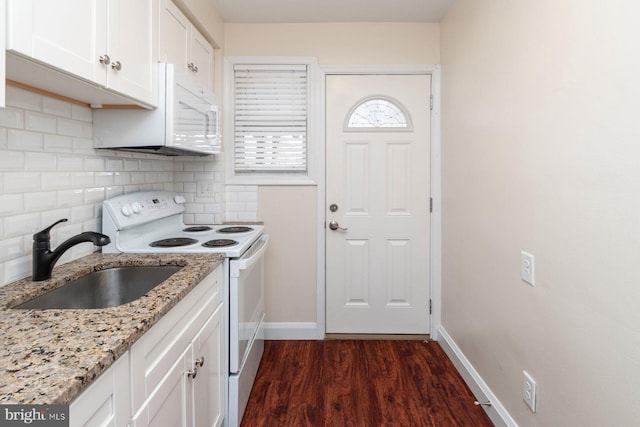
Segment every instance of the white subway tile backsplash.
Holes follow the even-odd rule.
[[[25,193],[40,190],[41,174],[34,172],[7,172],[3,174],[3,191],[6,193]]]
[[[95,180],[95,185],[105,187],[113,184],[114,180],[114,172],[97,172],[94,174]]]
[[[105,187],[96,187],[92,188],[85,189],[84,193],[84,197],[85,203],[101,203],[105,198]]]
[[[71,208],[71,212],[70,219],[73,223],[78,223],[91,220],[95,217],[94,206],[92,205],[84,205],[82,206],[76,206]]]
[[[131,179],[131,184],[143,184],[147,181],[145,181],[145,176],[144,172],[132,172],[130,173]]]
[[[124,170],[127,171],[139,171],[140,169],[140,164],[139,160],[135,159],[125,159],[124,162]]]
[[[69,222],[55,227],[52,231],[52,247],[80,231],[100,230],[103,199],[135,191],[160,190],[181,192],[187,200],[187,212],[184,216],[185,223],[219,223],[228,218],[247,218],[256,216],[255,212],[247,212],[254,200],[252,195],[238,196],[240,192],[257,193],[257,187],[231,186],[228,190],[224,184],[224,162],[221,156],[211,156],[206,158],[172,157],[108,150],[93,149],[92,109],[87,108],[12,87],[7,87],[7,108],[0,110],[0,285],[28,276],[31,272],[31,253],[32,235],[62,218],[69,218]],[[196,176],[209,181],[213,180],[213,197],[199,197],[196,203]],[[67,252],[58,263],[62,263],[95,251],[92,244],[78,246]],[[235,193],[235,201],[242,200],[238,205],[225,206],[225,199]]]
[[[25,277],[30,276],[31,272],[31,255],[29,255],[20,257],[4,262],[4,283],[6,284]]]
[[[57,208],[58,204],[58,198],[57,192],[53,191],[47,192],[33,192],[24,194],[24,207],[26,211],[33,212],[39,212]]]
[[[63,135],[82,138],[87,136],[84,129],[85,123],[77,120],[68,119],[62,118],[57,118],[57,133]]]
[[[42,95],[7,85],[6,88],[6,104],[17,108],[35,111],[42,111],[43,107],[43,101],[44,97]]]
[[[42,212],[41,219],[39,230],[46,228],[63,218],[70,218],[70,208],[59,208],[51,210]],[[53,243],[58,244],[60,241],[57,239],[58,231],[65,226],[58,226],[54,227],[51,232],[52,240]]]
[[[56,133],[57,125],[57,121],[56,117],[50,115],[37,112],[27,111],[25,113],[25,121],[24,125],[25,129],[33,131],[48,133]]]
[[[68,174],[70,179],[70,185],[74,188],[85,188],[94,185],[94,172],[72,172]]]
[[[57,116],[68,118],[72,118],[72,104],[64,101],[48,97],[44,97],[43,102],[43,106],[42,110],[43,112]]]
[[[24,194],[0,194],[0,216],[2,216],[18,214],[24,211]]]
[[[84,162],[84,170],[87,171],[103,171],[105,168],[105,162],[103,158],[97,157],[85,157]]]
[[[93,140],[86,138],[73,138],[73,150],[75,153],[91,155],[101,150],[95,150],[93,147]]]
[[[0,149],[4,149],[8,148],[7,129],[5,128],[0,128]]]
[[[60,152],[69,153],[73,152],[73,138],[66,136],[57,135],[49,134],[44,134],[44,150],[47,152]]]
[[[15,128],[20,129],[24,128],[24,111],[22,110],[9,107],[0,110],[0,127]]]
[[[77,171],[82,171],[84,162],[82,156],[78,155],[68,155],[60,154],[57,156],[58,162],[58,169],[62,171],[70,171],[68,172]]]
[[[73,104],[71,104],[71,118],[82,121],[88,122],[92,122],[93,118],[92,109]]]
[[[43,151],[43,135],[40,133],[28,131],[12,129],[9,128],[7,136],[8,149],[39,151]]]
[[[41,189],[46,190],[55,190],[60,189],[69,188],[71,184],[71,174],[66,172],[43,172],[42,175],[42,185]]]
[[[211,214],[195,214],[194,216],[194,220],[196,224],[212,224],[220,221],[216,221],[215,215]]]
[[[23,152],[15,151],[4,151],[0,157],[0,170],[4,171],[8,171],[15,170],[20,171],[24,169],[25,163],[25,155]]]
[[[8,216],[4,218],[4,238],[21,236],[27,234],[32,234],[40,230],[40,213],[30,213],[28,214],[23,214],[12,216]]]
[[[120,159],[106,159],[105,162],[105,169],[108,171],[122,171],[124,166],[122,160]]]
[[[57,170],[57,156],[53,154],[49,153],[39,152],[25,152],[25,170],[30,171],[38,171]]]
[[[82,205],[84,199],[84,195],[82,189],[70,189],[68,190],[61,190],[57,192],[58,207],[70,207]]]

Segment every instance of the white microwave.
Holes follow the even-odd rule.
[[[139,151],[174,156],[181,155],[200,156],[218,153],[222,150],[219,132],[219,110],[217,97],[188,74],[177,71],[175,65],[160,63],[158,71],[158,107],[152,110],[134,109],[96,109],[93,114],[94,148]]]

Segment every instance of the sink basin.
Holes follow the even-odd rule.
[[[93,272],[52,291],[14,307],[16,309],[92,309],[113,307],[133,301],[142,296],[183,267],[177,266],[128,266],[107,269]]]

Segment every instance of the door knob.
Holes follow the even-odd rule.
[[[334,230],[346,231],[349,229],[347,228],[340,227],[338,222],[336,221],[332,221],[329,223],[329,227],[330,229],[336,231]]]

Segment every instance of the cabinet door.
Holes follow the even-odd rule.
[[[120,0],[109,0],[108,50],[111,62],[107,68],[107,86],[111,89],[147,103],[158,105],[155,98],[157,69],[155,65],[156,52],[154,52],[157,28],[155,24],[157,17],[157,3],[153,0],[138,0],[134,1]]]
[[[222,347],[223,332],[222,325],[222,305],[220,305],[196,336],[192,344],[194,359],[192,363],[198,368],[197,375],[192,381],[192,389],[191,387],[194,414],[193,418],[195,427],[217,427],[221,425],[223,420],[223,391],[224,381]]]
[[[99,62],[100,56],[106,54],[107,0],[9,0],[7,11],[7,48],[98,84],[106,84],[105,66]]]
[[[129,354],[125,352],[108,370],[103,373],[79,396],[72,402],[69,408],[69,427],[102,427],[106,426],[117,427],[126,427],[130,417],[129,370]]]
[[[191,70],[202,85],[213,91],[212,77],[214,58],[214,49],[204,37],[204,36],[193,27],[190,50],[190,62],[193,63],[194,69]]]
[[[189,405],[187,403],[186,386],[187,376],[187,364],[192,358],[190,346],[169,370],[158,387],[154,391],[149,399],[138,413],[133,418],[131,422],[131,427],[185,427],[191,424],[191,413]]]
[[[188,58],[188,53],[190,41],[190,32],[191,24],[187,17],[179,10],[171,0],[161,0],[161,6],[159,56],[160,62],[174,64],[181,70],[187,70]]]

